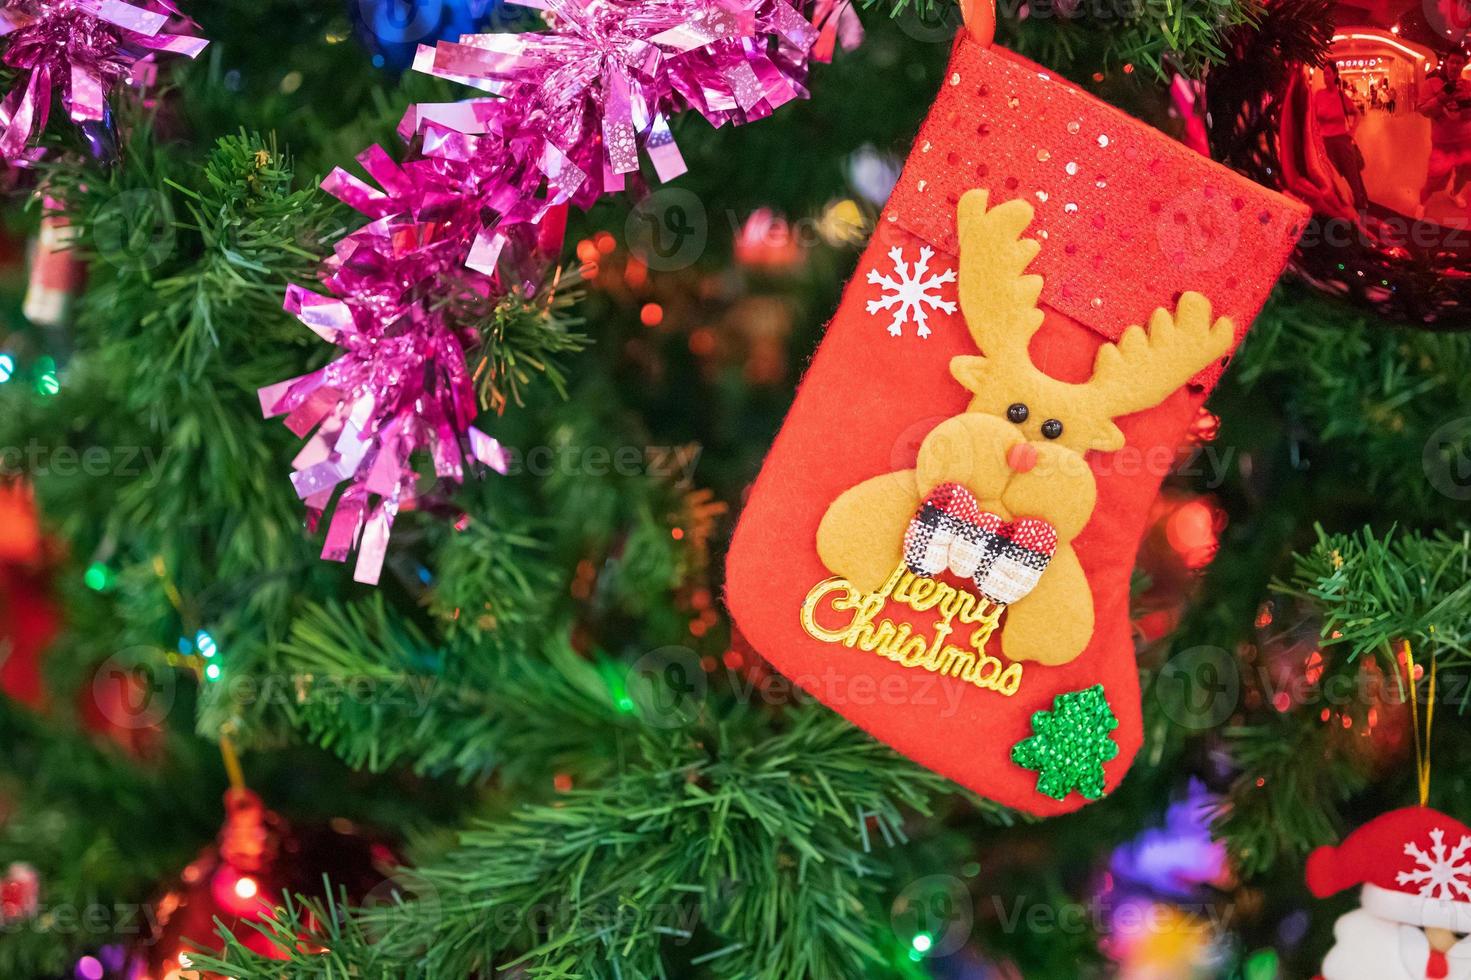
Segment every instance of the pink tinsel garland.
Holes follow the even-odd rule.
[[[101,122],[105,117],[108,92],[121,80],[145,77],[155,54],[161,52],[196,57],[209,42],[190,33],[198,28],[168,0],[8,0],[0,8],[0,37],[4,37],[4,64],[22,71],[21,80],[0,102],[0,157],[12,165],[33,162],[37,154],[32,145],[46,125],[54,94],[58,91],[73,123]]]
[[[370,223],[343,241],[326,264],[324,282],[332,297],[291,286],[285,308],[346,353],[321,370],[261,390],[266,417],[285,414],[288,427],[302,437],[317,429],[295,461],[293,481],[315,524],[337,498],[322,557],[342,561],[358,547],[357,580],[374,584],[379,578],[393,518],[413,497],[413,453],[428,448],[439,479],[462,482],[468,460],[505,472],[506,456],[497,442],[471,425],[478,409],[465,353],[477,331],[457,322],[442,294],[449,287],[492,301],[514,286],[534,292],[558,250],[567,206],[588,207],[605,193],[622,190],[645,154],[662,180],[685,171],[667,120],[678,111],[696,110],[714,126],[762,118],[787,101],[804,95],[805,69],[821,36],[803,12],[811,0],[536,0],[550,27],[546,32],[472,35],[420,49],[415,68],[474,86],[489,94],[463,103],[415,105],[399,128],[412,150],[401,166],[375,146],[358,159],[378,187],[338,169],[323,182],[326,189],[367,216]]]

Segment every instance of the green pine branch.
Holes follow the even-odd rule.
[[[759,736],[722,726],[700,734],[647,732],[629,746],[633,756],[605,784],[564,794],[551,803],[519,807],[502,820],[462,833],[458,849],[413,870],[412,892],[404,901],[328,918],[327,956],[308,953],[288,937],[302,926],[287,913],[278,938],[285,964],[249,953],[237,939],[211,967],[240,977],[320,978],[348,966],[361,977],[404,978],[471,975],[476,971],[516,967],[537,978],[604,976],[879,976],[891,951],[883,935],[884,849],[904,839],[904,810],[924,812],[945,783],[821,710],[797,713],[789,730]]]
[[[1294,862],[1303,859],[1314,847],[1336,841],[1343,826],[1342,809],[1349,798],[1368,784],[1368,775],[1361,761],[1353,755],[1341,729],[1301,713],[1265,718],[1258,722],[1225,730],[1238,771],[1213,823],[1213,835],[1225,841],[1243,876],[1258,877],[1286,863],[1288,876],[1299,873]]]
[[[1256,397],[1281,404],[1285,425],[1303,442],[1316,484],[1334,488],[1336,511],[1360,508],[1366,520],[1385,511],[1414,526],[1424,520],[1443,522],[1461,517],[1465,493],[1462,457],[1471,449],[1471,427],[1461,424],[1455,407],[1471,403],[1471,335],[1407,329],[1382,321],[1353,307],[1324,298],[1300,285],[1280,288],[1254,324],[1233,370]]]
[[[1331,535],[1319,528],[1316,546],[1295,557],[1292,578],[1276,587],[1319,620],[1321,669],[1302,702],[1265,708],[1255,720],[1224,732],[1240,770],[1216,826],[1248,874],[1263,874],[1285,857],[1303,857],[1312,847],[1336,840],[1349,799],[1369,785],[1370,762],[1353,744],[1371,723],[1371,713],[1389,712],[1412,694],[1400,657],[1407,642],[1425,671],[1433,661],[1443,672],[1467,667],[1467,617],[1471,615],[1470,554],[1467,535],[1363,532]],[[1465,708],[1464,685],[1446,685],[1437,696],[1459,711]],[[1378,697],[1364,682],[1367,675],[1377,679]],[[1429,691],[1423,681],[1414,695],[1423,702]],[[1374,660],[1371,676],[1364,673],[1363,657]],[[1349,692],[1347,700],[1330,692]]]
[[[1157,78],[1166,79],[1171,72],[1182,71],[1193,76],[1225,58],[1234,33],[1259,21],[1264,6],[1257,0],[1207,0],[1203,3],[1184,0],[1152,0],[1148,2],[1082,3],[1053,0],[1021,6],[1004,0],[996,5],[1002,43],[1046,65],[1073,72],[1094,68],[1116,70],[1125,65],[1145,68]],[[958,25],[961,19],[957,0],[862,0],[865,8],[879,10],[905,27],[917,25],[927,34],[938,32],[944,24]]]
[[[1323,634],[1332,650],[1343,650],[1349,659],[1377,653],[1389,654],[1389,661],[1408,641],[1423,664],[1433,659],[1443,668],[1465,667],[1471,658],[1471,530],[1454,535],[1443,531],[1425,535],[1391,531],[1379,534],[1367,529],[1353,535],[1329,534],[1318,528],[1318,545],[1297,560],[1292,582],[1284,591],[1310,601],[1323,615]]]

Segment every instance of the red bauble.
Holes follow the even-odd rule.
[[[1389,0],[1372,4],[1356,0],[1270,0],[1260,31],[1247,35],[1238,50],[1211,75],[1207,89],[1214,154],[1252,178],[1307,202],[1316,213],[1297,250],[1293,265],[1300,276],[1328,294],[1343,296],[1382,316],[1441,329],[1471,329],[1471,86],[1466,57],[1471,8],[1464,0]]]
[[[1190,598],[1200,584],[1202,570],[1215,556],[1226,518],[1225,513],[1212,497],[1166,489],[1152,505],[1147,529],[1136,558],[1136,567],[1148,576],[1150,586],[1134,598],[1133,607],[1135,611],[1134,628],[1147,642],[1154,642],[1169,634],[1178,626]]]
[[[54,637],[59,627],[59,613],[52,598],[43,540],[31,491],[24,483],[0,481],[0,692],[32,708],[43,707],[43,693],[40,666],[41,653]]]
[[[358,833],[346,821],[333,821],[329,826],[294,831],[282,817],[267,809],[253,792],[233,789],[225,795],[226,818],[216,843],[203,850],[183,871],[178,882],[155,903],[155,931],[134,950],[129,980],[175,980],[187,966],[191,952],[218,952],[223,946],[216,933],[218,918],[245,946],[258,953],[278,959],[278,952],[253,924],[263,922],[287,895],[322,896],[324,874],[334,890],[345,890],[351,900],[357,900],[382,881],[397,859],[389,848]]]
[[[172,703],[173,677],[169,675],[154,675],[130,664],[131,669],[123,669],[124,659],[115,655],[94,668],[91,682],[77,690],[76,702],[80,718],[88,731],[104,737],[139,761],[151,761],[161,757],[165,736],[163,720]]]
[[[9,865],[0,879],[0,925],[10,925],[31,918],[39,910],[40,877],[34,868],[22,862],[17,862]]]

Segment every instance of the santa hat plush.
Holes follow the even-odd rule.
[[[1428,807],[1410,807],[1384,814],[1352,833],[1339,847],[1318,847],[1307,861],[1307,884],[1315,896],[1323,898],[1362,883],[1361,906],[1370,913],[1389,920],[1420,926],[1443,928],[1459,933],[1471,933],[1471,827]]]

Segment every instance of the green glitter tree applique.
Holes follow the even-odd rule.
[[[1051,711],[1038,711],[1032,717],[1031,724],[1034,734],[1013,746],[1011,757],[1016,764],[1038,773],[1037,792],[1060,801],[1075,789],[1087,799],[1096,800],[1104,795],[1105,777],[1103,764],[1119,755],[1119,748],[1110,735],[1119,724],[1105,697],[1101,684],[1086,689],[1057,695]]]

